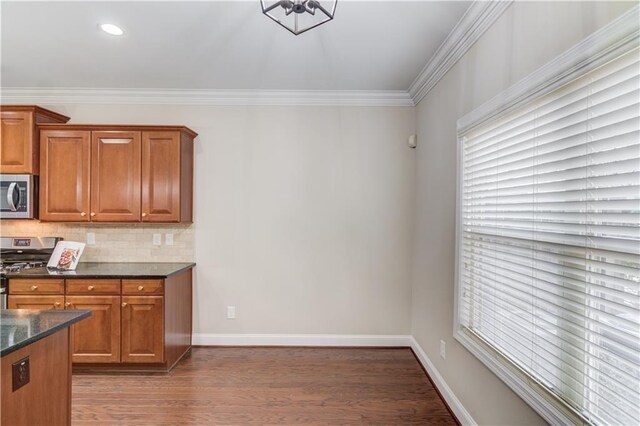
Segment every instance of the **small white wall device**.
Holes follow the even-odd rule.
[[[417,144],[417,135],[415,134],[411,134],[413,135],[410,135],[407,142],[409,147],[412,148],[416,148]]]

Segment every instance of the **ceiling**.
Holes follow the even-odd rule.
[[[243,90],[406,90],[464,13],[471,1],[353,1],[339,0],[334,20],[297,37],[289,33],[261,13],[259,0],[247,1],[181,2],[2,2],[1,25],[1,87],[69,87],[102,88]],[[98,28],[98,23],[116,23],[126,31],[123,37],[108,36]]]

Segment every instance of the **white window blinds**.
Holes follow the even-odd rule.
[[[561,402],[581,420],[596,424],[640,425],[640,52],[636,49],[543,96],[531,99],[514,111],[501,114],[460,135],[461,148],[458,260],[458,322],[466,334],[482,343],[502,359],[532,379],[547,397]]]

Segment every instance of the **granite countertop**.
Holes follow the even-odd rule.
[[[86,263],[79,263],[75,271],[60,271],[43,268],[36,268],[23,270],[19,272],[12,272],[5,274],[9,278],[42,278],[46,277],[89,278],[134,278],[138,279],[149,278],[165,278],[194,267],[196,263],[118,263],[88,262]]]
[[[36,310],[12,309],[10,310],[0,310],[0,356],[4,357],[6,355],[66,328],[83,319],[91,316],[91,311],[87,310]]]

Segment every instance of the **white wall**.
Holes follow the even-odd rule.
[[[86,105],[44,105],[69,116],[74,123],[184,124],[198,132],[195,151],[195,215],[192,227],[196,268],[195,282],[194,333],[408,334],[410,330],[411,261],[413,216],[415,212],[415,151],[407,147],[406,139],[415,129],[415,110],[409,107],[245,107]],[[237,306],[237,320],[226,320],[226,305]]]
[[[543,420],[462,346],[453,340],[456,174],[456,120],[526,76],[619,15],[635,3],[579,2],[515,2],[448,73],[417,107],[417,123],[419,139],[417,163],[417,204],[412,307],[412,333],[461,402],[480,425],[525,425],[544,424]],[[439,339],[447,341],[447,356],[445,361],[439,355]]]

